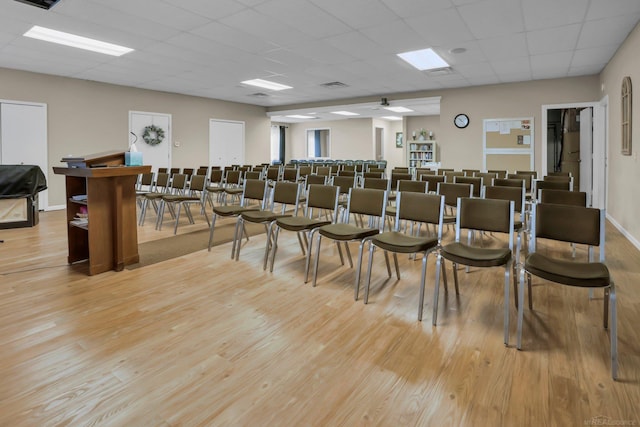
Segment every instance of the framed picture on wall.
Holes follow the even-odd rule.
[[[401,132],[396,132],[396,147],[401,148],[403,147],[403,133]]]

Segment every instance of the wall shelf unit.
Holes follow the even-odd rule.
[[[416,168],[425,167],[431,167],[436,163],[437,145],[436,141],[432,140],[410,140],[407,145],[408,165],[410,167]]]

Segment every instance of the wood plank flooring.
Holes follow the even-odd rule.
[[[455,296],[449,267],[450,294],[442,293],[437,327],[431,327],[434,257],[429,258],[424,320],[417,322],[420,263],[400,256],[402,280],[388,279],[381,252],[376,252],[369,305],[353,299],[354,270],[341,265],[334,246],[323,242],[317,288],[303,283],[304,263],[295,235],[282,232],[274,273],[261,270],[265,235],[256,236],[244,243],[239,262],[230,259],[230,243],[135,270],[87,276],[84,265],[67,266],[64,211],[41,213],[38,227],[0,231],[0,328],[0,426],[466,426],[571,426],[602,420],[640,424],[640,254],[615,228],[608,226],[607,256],[618,289],[620,382],[610,378],[609,335],[602,327],[602,291],[590,302],[585,290],[565,288],[534,280],[534,311],[525,310],[524,351],[515,350],[516,311],[511,300],[511,346],[502,343],[503,269],[459,271],[461,296]],[[171,226],[158,233],[150,220],[139,231],[139,242],[170,236]],[[180,234],[206,226],[197,216],[195,225],[180,225]]]

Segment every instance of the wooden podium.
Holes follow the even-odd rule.
[[[66,176],[66,183],[68,243],[68,260],[70,264],[84,260],[89,260],[89,274],[93,275],[112,270],[121,271],[125,266],[139,261],[137,237],[136,199],[135,184],[138,174],[150,172],[151,166],[124,166],[124,152],[109,152],[86,156],[62,158],[62,162],[67,162],[70,167],[53,167],[54,173]],[[85,221],[78,219],[78,215],[87,217]]]

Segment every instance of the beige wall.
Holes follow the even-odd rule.
[[[607,208],[609,216],[636,245],[640,248],[640,223],[637,219],[640,208],[640,166],[638,162],[638,152],[640,148],[640,140],[635,136],[640,134],[640,103],[636,101],[640,92],[640,58],[637,54],[640,44],[640,24],[630,34],[601,74],[600,81],[604,89],[601,96],[608,96],[609,114],[608,174],[607,181]],[[622,79],[626,76],[630,76],[632,83],[633,96],[632,101],[633,106],[632,119],[632,156],[625,156],[621,155],[621,89]]]
[[[172,145],[172,165],[178,167],[196,167],[208,161],[209,118],[245,121],[245,162],[253,164],[269,160],[270,122],[263,107],[161,92],[137,89],[121,86],[5,69],[0,69],[0,99],[45,103],[48,107],[48,152],[49,166],[47,173],[49,189],[49,205],[64,205],[64,178],[53,174],[51,167],[60,165],[60,159],[69,154],[79,155],[114,150],[126,150],[128,146],[129,110],[172,114],[172,138],[181,142],[180,148]]]
[[[374,153],[372,119],[349,119],[330,121],[315,121],[308,123],[296,123],[290,125],[291,146],[291,150],[287,155],[287,159],[303,159],[307,158],[306,146],[306,130],[311,129],[326,128],[331,130],[331,158],[336,159],[351,160],[360,159],[364,160],[373,159]]]

